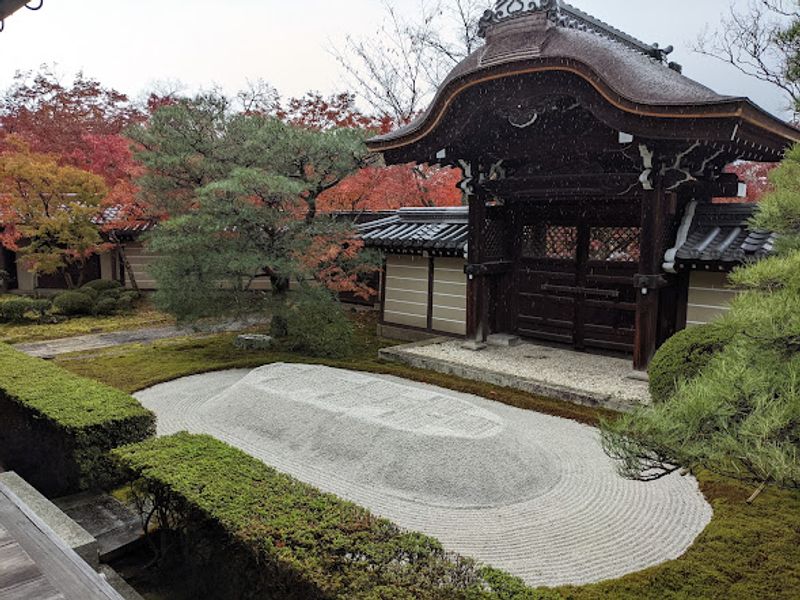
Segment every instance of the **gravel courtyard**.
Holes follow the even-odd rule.
[[[680,556],[711,520],[712,512],[692,477],[673,476],[648,485],[621,479],[600,447],[598,430],[574,422],[499,404],[485,399],[391,377],[350,372],[319,366],[275,364],[248,371],[229,371],[189,377],[142,391],[136,397],[157,415],[161,436],[181,431],[210,434],[314,486],[360,504],[402,526],[438,537],[447,548],[516,574],[532,585],[582,584],[618,577]]]

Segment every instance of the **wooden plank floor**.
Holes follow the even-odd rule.
[[[37,521],[35,515],[27,514],[24,506],[18,506],[18,500],[0,488],[0,599],[5,600],[122,600],[113,588],[67,547],[43,524]]]
[[[64,596],[55,590],[28,554],[1,524],[0,526],[0,597],[9,600],[64,600]]]

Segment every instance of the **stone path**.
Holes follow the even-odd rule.
[[[200,330],[183,327],[166,327],[148,328],[78,336],[53,340],[15,345],[15,348],[32,356],[45,359],[51,359],[63,354],[95,350],[135,343],[148,343],[165,339],[228,332],[239,331],[261,322],[262,321],[240,321],[207,327]]]
[[[249,371],[230,371],[191,377],[143,391],[136,396],[158,415],[159,435],[186,430],[211,434],[308,483],[366,507],[408,529],[425,532],[441,540],[447,548],[516,574],[532,585],[583,584],[621,576],[681,556],[710,521],[712,512],[693,478],[676,475],[650,484],[622,480],[602,451],[597,430],[570,421],[494,403],[489,400],[395,378],[349,372],[319,366],[275,364]]]
[[[527,343],[509,347],[490,346],[480,352],[463,348],[463,342],[441,339],[383,349],[380,354],[387,359],[405,363],[418,368],[427,369],[525,391],[534,394],[591,406],[601,406],[619,411],[627,411],[651,401],[645,373],[634,373],[630,359],[579,352],[572,350]]]

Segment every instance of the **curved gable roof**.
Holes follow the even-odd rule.
[[[788,145],[800,140],[800,131],[761,109],[746,98],[721,95],[688,77],[650,55],[634,49],[619,36],[620,32],[610,29],[608,35],[603,35],[596,29],[566,27],[552,23],[543,12],[535,12],[494,24],[488,29],[487,43],[459,64],[448,76],[439,89],[431,106],[412,123],[388,134],[373,138],[368,143],[372,150],[383,151],[413,144],[434,130],[454,100],[465,91],[489,81],[526,74],[559,71],[570,73],[584,79],[608,102],[620,110],[641,116],[675,118],[726,118],[741,119],[773,136],[776,144]]]

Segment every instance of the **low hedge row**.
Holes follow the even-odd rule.
[[[538,600],[560,596],[527,588],[521,581],[496,570],[477,566],[474,562],[446,552],[437,541],[423,535],[403,531],[389,521],[375,517],[366,510],[325,493],[278,472],[246,454],[208,436],[196,436],[183,433],[117,449],[112,453],[136,481],[132,486],[143,507],[152,503],[157,514],[179,533],[191,571],[197,597],[238,600],[261,598],[296,600],[336,599],[359,600]]]
[[[51,363],[26,355],[4,344],[0,344],[0,460],[5,468],[16,471],[44,494],[53,497],[107,484],[115,479],[115,465],[108,455],[110,449],[146,439],[155,434],[155,416],[144,408],[131,396],[108,386],[74,375]]]

